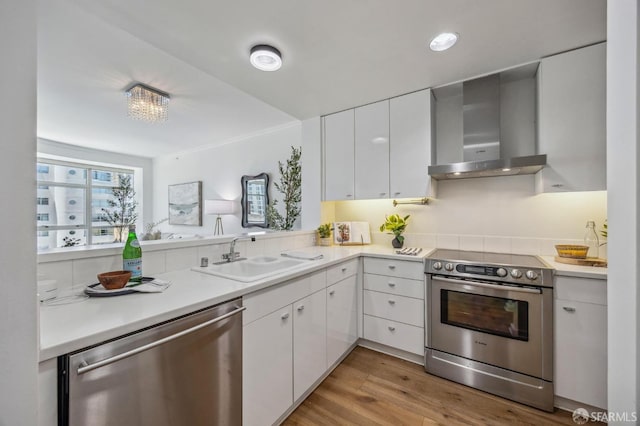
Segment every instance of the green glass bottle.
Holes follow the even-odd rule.
[[[135,227],[131,227],[129,230],[128,237],[123,250],[123,270],[130,271],[131,273],[131,277],[130,281],[137,282],[141,282],[142,278],[142,251],[135,231]]]

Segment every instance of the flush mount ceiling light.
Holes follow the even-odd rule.
[[[252,47],[250,53],[250,63],[256,68],[263,71],[277,71],[282,65],[282,58],[278,49],[268,45],[257,45]]]
[[[430,45],[430,50],[438,52],[443,51],[448,49],[455,45],[458,40],[459,36],[457,33],[448,32],[444,32],[439,34],[431,40]]]
[[[133,119],[148,122],[165,122],[168,118],[168,107],[170,96],[166,93],[142,84],[135,84],[125,92],[128,99],[128,116]]]

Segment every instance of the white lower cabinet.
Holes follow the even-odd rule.
[[[357,286],[357,276],[353,275],[327,288],[327,362],[328,366],[332,366],[358,339]]]
[[[564,277],[556,277],[556,295],[554,314],[555,330],[554,341],[554,384],[556,396],[580,403],[604,409],[607,409],[607,323],[606,284],[605,280]]]
[[[292,387],[293,377],[293,317],[292,306],[289,305],[243,327],[243,424],[249,426],[253,425],[260,426],[273,424],[293,403],[293,391]]]
[[[323,289],[293,304],[293,391],[293,400],[295,401],[302,396],[327,369],[326,346],[326,291]]]
[[[264,426],[274,424],[303,396],[352,345],[357,339],[357,301],[356,292],[358,260],[351,260],[312,274],[264,289],[243,297],[243,304],[246,308],[243,317],[243,426]],[[333,284],[327,289],[327,283]]]

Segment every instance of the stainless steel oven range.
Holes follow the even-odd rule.
[[[436,250],[426,261],[425,368],[429,373],[510,399],[548,411],[553,411],[553,269],[534,256],[447,250]]]

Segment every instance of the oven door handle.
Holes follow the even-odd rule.
[[[541,294],[541,290],[525,287],[521,287],[500,285],[484,283],[466,279],[462,280],[451,279],[439,276],[433,278],[435,279],[451,283],[459,284],[466,284],[478,287],[497,290],[500,291],[508,291],[524,293],[537,294]]]

